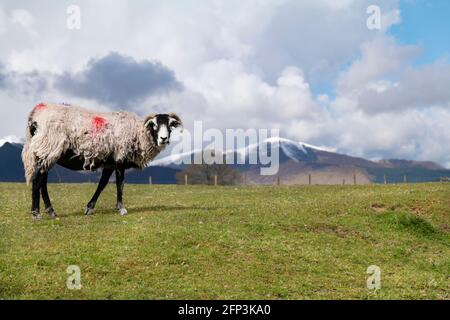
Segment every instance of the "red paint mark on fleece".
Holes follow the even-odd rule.
[[[40,103],[35,106],[35,110],[41,110],[45,108],[47,106],[43,103]]]
[[[94,134],[97,134],[103,131],[107,124],[107,120],[106,119],[102,117],[97,116],[92,118],[92,125]]]

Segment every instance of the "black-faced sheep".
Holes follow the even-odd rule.
[[[29,116],[25,142],[22,156],[27,184],[32,184],[32,216],[36,219],[40,219],[40,196],[42,196],[45,206],[45,211],[55,218],[56,213],[51,204],[47,188],[48,172],[56,163],[71,170],[102,169],[102,175],[97,190],[86,207],[85,214],[93,214],[96,203],[101,193],[106,186],[113,172],[116,174],[117,196],[117,202],[116,207],[121,215],[126,215],[127,211],[123,203],[123,193],[125,170],[131,168],[143,168],[162,151],[169,141],[172,130],[182,125],[180,118],[174,114],[154,114],[142,119],[129,112],[112,112],[98,113],[79,107],[62,104],[40,103],[32,110]]]

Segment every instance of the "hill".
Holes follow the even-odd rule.
[[[266,144],[275,147],[279,154],[279,173],[275,176],[264,176],[260,174],[262,165],[250,163],[249,159],[258,155],[265,144],[250,145],[242,149],[227,151],[236,159],[242,159],[246,164],[232,166],[245,174],[245,184],[274,184],[279,177],[282,183],[290,185],[299,184],[308,184],[311,178],[311,184],[353,184],[356,177],[356,184],[383,183],[386,175],[388,183],[394,183],[403,182],[406,175],[408,182],[430,182],[439,181],[441,177],[450,176],[450,171],[432,162],[395,159],[374,161],[338,153],[328,149],[286,139],[278,138],[271,138]],[[130,183],[148,183],[150,175],[154,184],[176,184],[176,174],[186,166],[180,163],[183,159],[193,162],[195,151],[158,158],[142,171],[131,170],[127,173],[126,180]],[[21,159],[22,144],[5,142],[0,148],[0,160],[3,165],[0,168],[0,181],[9,182],[20,182],[24,181],[23,165]],[[98,181],[101,172],[75,172],[56,165],[55,169],[50,171],[49,182],[83,182]]]
[[[450,176],[450,171],[435,163],[428,161],[416,161],[396,159],[374,161],[338,153],[326,148],[315,146],[302,142],[297,142],[282,138],[271,138],[262,143],[248,146],[238,150],[228,150],[227,155],[232,154],[236,163],[238,158],[247,164],[233,166],[244,173],[247,184],[275,184],[279,176],[282,183],[290,185],[301,184],[308,184],[311,177],[311,184],[353,184],[355,177],[357,184],[378,183],[384,183],[385,175],[388,183],[396,183],[403,182],[406,175],[408,182],[428,182],[439,181],[441,177]],[[279,171],[277,176],[264,176],[260,174],[261,165],[250,165],[248,160],[258,156],[260,150],[265,147],[270,155],[270,147],[276,148],[279,154]],[[182,154],[176,154],[156,160],[151,165],[170,167],[182,170],[185,166],[179,162],[193,162],[196,152],[190,152]]]
[[[0,176],[0,181],[7,182],[25,182],[23,164],[21,158],[21,154],[23,146],[21,144],[5,142],[0,148]],[[166,167],[159,167],[149,167],[142,170],[127,170],[126,181],[130,183],[149,183],[149,178],[151,175],[153,183],[162,184],[172,184],[176,183],[175,175],[178,170],[174,168]],[[49,182],[63,182],[76,183],[98,181],[102,172],[93,172],[85,171],[81,172],[69,170],[57,165],[49,172]],[[110,179],[114,180],[114,176]]]

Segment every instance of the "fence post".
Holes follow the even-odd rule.
[[[356,172],[354,172],[353,175],[353,184],[356,185]]]
[[[408,176],[404,175],[404,180],[403,178],[404,183],[407,183],[407,177]]]
[[[243,184],[245,187],[246,183],[246,173],[243,173]]]
[[[342,185],[345,185],[345,179],[342,180]]]
[[[152,176],[149,176],[149,184],[152,185]]]
[[[217,186],[218,184],[218,177],[216,174],[214,177],[214,185]]]
[[[57,175],[59,183],[62,183],[62,178],[59,172],[59,171],[55,165],[54,169],[55,167],[55,171]]]
[[[277,184],[279,187],[281,183],[280,180],[280,176],[277,176]]]
[[[311,174],[308,174],[309,184],[310,186],[312,182],[312,179]]]
[[[384,176],[384,184],[387,184],[387,177],[385,173]]]
[[[185,185],[189,184],[188,183],[188,175],[186,174],[184,175]]]

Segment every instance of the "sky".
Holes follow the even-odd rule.
[[[450,168],[450,58],[449,23],[450,2],[445,0],[369,0],[259,0],[239,1],[235,0],[106,1],[1,0],[0,8],[0,137],[11,136],[23,137],[28,113],[40,101],[65,102],[80,105],[97,111],[128,110],[143,116],[155,112],[176,112],[182,117],[186,130],[192,129],[194,121],[201,120],[205,128],[280,128],[282,137],[332,148],[342,153],[374,159],[397,158],[434,161]],[[380,28],[369,29],[367,8],[373,4],[380,9],[381,21]],[[66,11],[71,4],[80,8],[80,29],[69,29],[66,24],[72,16]]]

